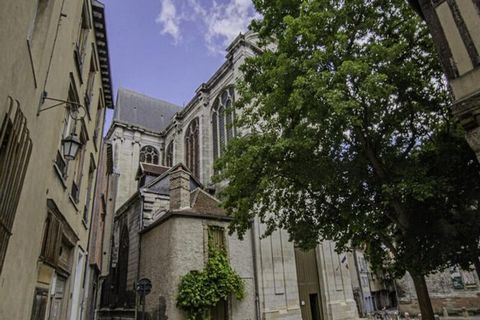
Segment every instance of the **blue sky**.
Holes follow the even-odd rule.
[[[250,0],[102,0],[106,7],[107,32],[115,96],[119,87],[127,88],[183,106],[193,97],[195,90],[201,83],[206,81],[224,61],[225,49],[233,38],[241,32],[245,32],[250,20],[256,15]]]

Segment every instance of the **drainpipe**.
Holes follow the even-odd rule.
[[[135,298],[136,296],[135,303],[135,319],[138,319],[138,305],[137,298],[138,296],[136,290],[136,284],[137,284],[139,280],[141,261],[141,230],[143,230],[144,224],[143,220],[144,202],[144,196],[140,194],[139,200],[140,198],[140,215],[139,219],[140,219],[138,226],[139,226],[139,229],[137,233],[138,239],[138,252],[137,269],[136,280],[134,286]],[[145,316],[142,312],[142,319]],[[143,301],[144,305],[145,303],[145,298]]]
[[[261,320],[260,309],[259,293],[258,276],[257,253],[256,250],[256,234],[254,229],[255,227],[255,223],[253,219],[250,224],[251,232],[251,240],[253,259],[254,275],[255,297],[255,306],[256,320]]]

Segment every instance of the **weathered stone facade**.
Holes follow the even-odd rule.
[[[155,111],[150,110],[154,99],[123,89],[119,90],[115,116],[107,137],[113,148],[113,170],[119,174],[117,188],[117,213],[113,245],[118,247],[118,237],[122,216],[135,215],[141,219],[139,226],[142,233],[139,250],[141,269],[129,264],[128,286],[133,287],[132,281],[148,275],[156,280],[153,286],[174,288],[167,292],[154,290],[147,300],[151,312],[157,314],[166,311],[169,318],[182,319],[181,313],[175,309],[172,301],[179,276],[193,269],[198,269],[203,265],[204,238],[203,230],[210,220],[189,218],[173,216],[161,224],[157,224],[164,211],[158,205],[157,199],[173,195],[163,193],[166,187],[160,183],[157,191],[152,191],[153,185],[141,186],[135,178],[138,172],[139,161],[142,148],[152,145],[158,152],[158,162],[152,164],[171,166],[182,163],[186,165],[200,184],[214,194],[216,187],[211,181],[214,160],[232,133],[225,129],[218,129],[221,121],[228,122],[228,117],[218,118],[221,110],[218,106],[235,95],[234,85],[241,76],[239,69],[245,58],[256,53],[255,34],[240,35],[227,49],[226,61],[208,81],[199,87],[191,101],[182,109],[160,100],[156,100]],[[251,232],[242,242],[232,236],[228,239],[230,259],[247,283],[247,289],[251,291],[244,302],[230,304],[231,319],[301,319],[303,312],[308,320],[312,301],[299,298],[295,249],[294,244],[288,241],[288,234],[284,231],[277,231],[271,237],[261,238],[265,226],[254,220]],[[313,256],[319,281],[318,305],[322,319],[357,319],[357,314],[349,272],[341,261],[344,255],[335,254],[333,242],[326,242],[316,248]],[[159,271],[150,264],[161,257],[168,257],[165,268]],[[196,248],[191,255],[183,256],[188,248]],[[113,249],[112,263],[115,263],[117,249]],[[145,118],[157,118],[159,123],[149,122]],[[133,202],[144,204],[134,210]],[[176,207],[184,207],[187,203],[176,203]],[[180,187],[177,191],[180,195],[186,191]],[[226,226],[227,221],[219,221],[220,225]],[[138,274],[133,280],[131,272]],[[125,211],[125,204],[131,208]]]

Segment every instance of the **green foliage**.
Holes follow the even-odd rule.
[[[241,98],[236,105],[241,111],[236,124],[249,133],[230,142],[224,155],[216,164],[218,181],[229,181],[221,195],[224,207],[234,219],[229,232],[237,231],[242,237],[256,216],[267,225],[267,235],[277,228],[287,229],[293,241],[305,248],[311,248],[324,239],[335,240],[338,250],[347,250],[353,246],[366,247],[371,260],[379,267],[384,267],[398,276],[407,270],[416,274],[425,275],[456,263],[466,265],[479,255],[480,216],[478,201],[480,193],[479,164],[464,138],[464,132],[452,118],[448,90],[427,29],[404,0],[354,0],[344,1],[322,0],[255,0],[254,4],[263,17],[252,23],[253,30],[259,33],[264,52],[247,60],[243,67],[244,81],[238,88]],[[274,38],[276,50],[267,49]]]
[[[211,245],[209,247],[209,257],[204,271],[192,271],[182,277],[179,286],[179,291],[177,297],[177,306],[186,312],[189,320],[201,320],[208,319],[210,310],[221,300],[226,300],[233,294],[237,300],[242,300],[245,294],[243,281],[237,273],[230,266],[225,251]]]

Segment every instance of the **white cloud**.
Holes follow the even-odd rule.
[[[177,14],[176,9],[171,0],[162,0],[162,9],[157,22],[162,24],[163,28],[162,33],[171,35],[177,43],[181,38],[181,22],[186,21],[193,22],[195,26],[204,36],[205,44],[210,52],[223,54],[226,47],[240,32],[246,32],[249,24],[252,19],[257,17],[252,4],[252,0],[224,0],[220,2],[216,0],[204,0],[202,4],[199,0],[175,0],[177,4],[181,3],[181,13]]]
[[[207,18],[206,16],[204,20],[207,27],[207,32],[205,38],[207,46],[211,51],[216,52],[223,51],[228,44],[241,32],[245,32],[250,22],[255,16],[251,0],[231,0],[224,4],[213,3],[212,10]]]
[[[177,16],[176,8],[172,1],[173,0],[161,0],[161,11],[159,15],[156,19],[156,22],[162,25],[162,29],[161,34],[169,34],[173,39],[176,44],[181,39],[180,28],[180,17]]]

